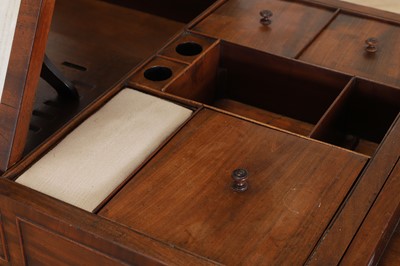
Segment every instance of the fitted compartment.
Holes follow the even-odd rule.
[[[268,124],[303,135],[308,135],[315,125],[342,90],[350,79],[348,76],[302,63],[296,61],[225,42],[221,42],[219,46],[216,46],[205,54],[186,73],[164,90],[168,92],[195,100],[202,101],[210,105]]]
[[[311,135],[311,137],[369,155],[373,154],[394,121],[400,110],[400,90],[361,79],[354,79],[353,81],[340,96],[332,107],[324,116]]]
[[[400,41],[400,28],[398,23],[391,23],[381,20],[369,18],[342,12],[332,22],[304,52],[299,59],[346,73],[358,76],[392,86],[400,87],[400,50],[397,48]],[[367,41],[373,38],[374,42]]]
[[[188,64],[173,61],[166,59],[162,57],[157,56],[152,58],[149,62],[136,71],[130,79],[130,84],[135,87],[148,88],[159,90],[161,90],[184,71]]]
[[[238,0],[234,1],[228,1],[218,9],[203,20],[193,27],[193,31],[232,42],[262,51],[289,57],[296,57],[330,21],[334,17],[335,8],[330,8],[297,1],[263,0]],[[265,13],[268,14],[266,19],[271,23],[260,23]]]
[[[305,261],[315,246],[367,161],[367,157],[263,126],[212,110],[205,108],[198,112],[166,146],[150,161],[100,210],[99,215],[175,247],[226,265],[295,265],[300,261]],[[235,192],[231,187],[233,181],[231,175],[236,168],[246,169],[248,173],[248,189],[243,192]]]
[[[77,127],[46,154],[16,179],[16,182],[88,211],[92,211],[104,200],[150,156],[192,115],[192,110],[166,100],[141,92],[127,88],[121,91],[94,114]]]
[[[191,63],[199,57],[202,53],[206,51],[212,46],[213,46],[216,41],[215,39],[210,38],[203,36],[194,34],[190,32],[185,31],[182,35],[177,38],[161,51],[160,55],[165,57],[172,58],[182,61],[182,62]]]

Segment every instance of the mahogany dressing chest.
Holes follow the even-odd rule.
[[[20,6],[6,6],[15,17],[10,42],[0,44],[11,49],[1,96],[0,119],[0,263],[7,265],[300,265],[372,265],[398,262],[398,223],[400,216],[400,48],[400,14],[335,0],[305,0],[301,1],[263,0],[172,1],[168,5],[158,1],[91,0],[20,0]],[[10,33],[4,26],[1,34]]]

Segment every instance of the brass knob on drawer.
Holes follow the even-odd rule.
[[[366,45],[365,50],[370,53],[375,53],[377,50],[378,39],[376,38],[371,37],[369,38],[365,41]]]
[[[233,181],[234,181],[232,185],[232,189],[237,192],[243,192],[247,190],[248,189],[248,185],[247,181],[248,177],[248,173],[246,169],[245,169],[240,168],[233,171],[232,176]]]
[[[272,22],[272,20],[270,19],[273,15],[272,11],[268,10],[262,10],[261,12],[260,10],[260,15],[262,18],[260,19],[260,23],[264,25],[270,25]]]

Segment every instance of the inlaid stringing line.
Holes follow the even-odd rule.
[[[14,37],[21,0],[0,0],[0,103],[2,98],[4,87],[5,80],[9,62],[10,58],[11,50]]]

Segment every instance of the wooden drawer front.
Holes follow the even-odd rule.
[[[364,156],[288,134],[206,109],[199,112],[158,155],[143,168],[98,214],[126,225],[147,235],[202,256],[230,265],[247,263],[251,265],[262,264],[303,263],[309,255],[367,160]],[[244,192],[234,192],[231,187],[231,172],[237,168],[246,168],[249,173],[249,189]]]
[[[327,67],[390,85],[400,87],[400,50],[398,45],[400,42],[400,27],[395,25],[374,20],[344,14],[340,14],[332,23],[304,53],[299,59]],[[365,41],[372,36],[378,40],[377,51],[373,53],[365,50],[366,45]]]
[[[193,28],[193,30],[199,32],[239,44],[264,51],[280,55],[291,57],[295,57],[320,31],[330,20],[333,15],[333,10],[284,1],[270,0],[256,0],[252,1],[244,0],[237,0],[235,1],[230,1]],[[260,10],[270,10],[274,14],[271,18],[272,22],[269,26],[265,26],[260,23]]]

